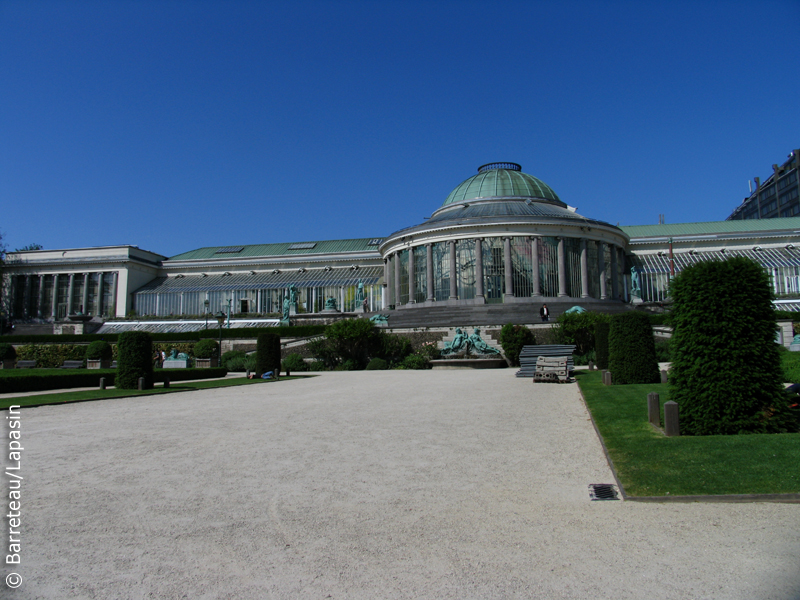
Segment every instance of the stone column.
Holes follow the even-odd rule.
[[[482,247],[482,238],[475,238],[475,257],[476,261],[475,266],[476,288],[475,299],[480,302],[485,301],[484,292],[484,279],[483,270]]]
[[[54,273],[53,278],[52,305],[51,310],[51,315],[54,320],[57,318],[58,302],[58,283],[59,275]]]
[[[400,258],[400,251],[395,252],[393,260],[394,264],[394,283],[395,281],[394,302],[395,306],[397,307],[401,305],[401,274],[400,267],[401,269]]]
[[[416,287],[415,276],[414,253],[414,248],[409,246],[408,253],[408,257],[409,285],[409,295],[408,304],[412,304],[415,303]]]
[[[39,275],[39,284],[37,304],[37,317],[42,319],[42,309],[44,294],[44,275]]]
[[[540,299],[541,295],[540,273],[539,264],[538,237],[531,237],[530,240],[532,253],[532,296]]]
[[[598,268],[600,276],[600,300],[606,300],[608,296],[607,293],[607,286],[605,274],[605,244],[602,242],[598,242]]]
[[[588,260],[588,251],[586,238],[581,238],[581,254],[580,258],[581,272],[581,298],[589,298],[589,283]]]
[[[75,274],[70,272],[69,277],[68,293],[67,306],[67,315],[73,314],[73,302],[74,282],[74,278]]]
[[[89,273],[84,273],[84,284],[82,298],[82,308],[81,312],[86,315],[88,312],[88,307],[89,285]]]
[[[450,270],[450,294],[449,299],[454,300],[458,299],[457,286],[457,279],[456,256],[455,241],[450,239],[449,244]]]
[[[97,300],[96,303],[96,316],[103,316],[103,295],[104,277],[104,273],[100,272],[98,276]]]
[[[389,257],[384,259],[384,281],[382,291],[382,308],[385,310],[391,302],[389,295],[390,288],[389,287],[391,275],[390,276],[391,271],[390,268]]]
[[[511,237],[504,237],[504,263],[505,285],[505,296],[512,298],[514,297],[513,280],[513,273],[511,255]]]
[[[119,282],[119,272],[113,272],[112,274],[111,297],[112,317],[116,317],[118,313],[117,304],[117,293]]]
[[[614,300],[619,300],[619,278],[618,263],[617,248],[615,245],[611,245],[610,249],[612,289],[612,296]]]
[[[27,318],[31,316],[30,312],[30,299],[32,283],[32,275],[24,275],[25,281],[23,292],[23,316]]]
[[[564,237],[559,237],[558,240],[557,252],[558,270],[558,297],[564,297],[568,296],[567,291],[566,265],[565,246]]]
[[[426,275],[427,285],[427,291],[426,300],[431,302],[435,300],[434,285],[433,256],[432,245],[433,244],[429,243],[426,246],[426,263],[427,271]]]

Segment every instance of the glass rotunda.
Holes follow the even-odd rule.
[[[622,301],[624,250],[629,238],[621,229],[604,222],[583,217],[561,200],[546,183],[522,171],[520,165],[513,163],[491,163],[480,167],[477,173],[457,186],[427,221],[398,231],[383,240],[379,248],[384,264],[385,305],[401,309],[443,303],[458,305],[580,300],[584,304],[595,302],[617,302]]]

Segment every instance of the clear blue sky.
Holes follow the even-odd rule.
[[[429,217],[453,188],[487,162],[513,161],[549,185],[584,216],[627,225],[656,223],[661,212],[669,223],[725,219],[748,193],[748,178],[765,177],[800,144],[800,79],[796,53],[800,44],[800,4],[797,0],[652,2],[414,2],[74,1],[2,0],[0,10],[0,228],[9,250],[36,242],[48,249],[131,244],[169,256],[203,246],[384,236]]]

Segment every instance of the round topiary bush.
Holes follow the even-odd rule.
[[[608,367],[612,374],[614,384],[631,384],[654,383],[660,382],[660,375],[656,358],[654,341],[650,321],[647,315],[640,312],[632,311],[623,314],[615,315],[612,319],[609,332],[609,354]]]
[[[365,370],[386,370],[389,368],[389,364],[383,359],[375,357],[367,365]]]
[[[98,340],[90,343],[87,348],[86,353],[86,360],[111,360],[113,353],[112,346],[107,342],[103,340]]]
[[[121,333],[118,339],[118,365],[115,386],[121,389],[137,389],[139,377],[144,377],[144,388],[150,390],[153,386],[152,337],[148,332],[134,331]]]
[[[277,335],[269,333],[263,333],[258,335],[257,342],[255,371],[257,376],[260,376],[267,372],[272,371],[277,375],[280,371],[281,367],[281,360],[280,337]]]
[[[499,337],[499,341],[503,349],[505,356],[510,362],[512,366],[520,366],[519,357],[522,349],[526,345],[535,345],[536,341],[532,331],[523,325],[505,324],[501,330]]]
[[[4,343],[0,343],[0,360],[14,360],[16,357],[16,352],[14,348],[11,344]]]
[[[671,340],[672,360],[670,374],[670,398],[679,404],[681,433],[694,435],[731,434],[747,432],[777,432],[785,430],[782,420],[788,410],[786,397],[783,393],[781,363],[775,338],[777,330],[770,279],[764,269],[755,262],[743,257],[733,257],[724,261],[704,262],[685,268],[671,284],[673,336]]]
[[[209,359],[217,356],[218,344],[215,340],[207,338],[201,340],[194,345],[193,353],[196,358],[205,359]]]

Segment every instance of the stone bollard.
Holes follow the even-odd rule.
[[[144,390],[145,380],[145,378],[144,377],[140,377],[139,379],[138,377],[138,390]]]
[[[101,390],[105,390],[106,388],[106,381],[104,377],[101,377],[99,381],[99,389]]]
[[[679,405],[673,401],[667,401],[664,406],[664,431],[666,436],[671,437],[678,436],[680,435],[679,428]]]
[[[612,385],[612,373],[609,371],[604,371],[603,374],[603,383],[606,385]]]
[[[170,386],[170,382],[169,378],[165,378],[163,383],[163,387],[165,388],[169,388]]]
[[[591,370],[589,371],[594,370],[595,366],[594,361],[591,361],[591,359],[588,363],[588,369]]]
[[[666,370],[661,370],[660,374],[661,378],[661,383],[664,384],[668,383],[668,374]]]
[[[647,394],[647,403],[648,421],[656,427],[660,427],[660,402],[659,393],[652,392]]]

